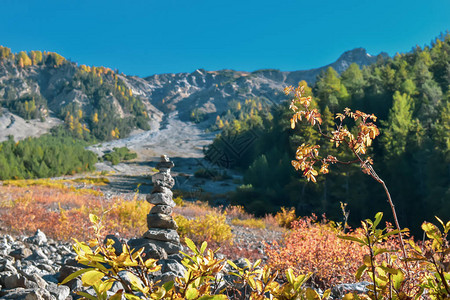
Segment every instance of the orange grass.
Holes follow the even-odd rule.
[[[25,234],[30,234],[40,229],[53,239],[68,240],[74,238],[85,240],[91,237],[89,213],[100,215],[107,212],[104,219],[105,233],[112,233],[119,232],[121,237],[128,238],[142,234],[146,228],[146,216],[152,205],[144,201],[139,201],[136,196],[132,201],[124,201],[120,198],[106,199],[95,190],[87,189],[59,188],[35,185],[26,187],[6,186],[0,186],[0,225],[10,233]]]

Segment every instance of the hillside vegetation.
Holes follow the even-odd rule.
[[[416,230],[424,218],[431,219],[435,214],[444,218],[450,214],[450,65],[450,34],[437,39],[428,47],[416,47],[410,53],[398,54],[392,59],[379,60],[376,64],[361,68],[354,64],[339,75],[334,69],[330,68],[323,72],[313,87],[305,89],[306,95],[312,96],[312,107],[316,107],[322,114],[324,131],[332,131],[336,124],[332,116],[346,107],[376,114],[381,134],[370,153],[374,160],[376,170],[388,184],[393,198],[400,212],[400,223]],[[295,207],[299,215],[325,212],[327,216],[337,219],[342,217],[339,209],[340,201],[347,202],[350,209],[350,221],[355,222],[370,217],[373,211],[388,211],[382,188],[373,184],[370,178],[361,175],[359,167],[336,166],[328,177],[318,177],[318,184],[309,183],[296,174],[290,162],[294,157],[296,146],[303,144],[319,144],[328,154],[345,158],[351,154],[333,146],[330,142],[320,141],[318,136],[308,125],[299,125],[302,130],[291,131],[289,121],[291,116],[286,103],[274,108],[270,115],[257,109],[244,113],[238,113],[242,108],[235,106],[236,119],[223,125],[223,131],[205,153],[212,162],[244,170],[244,183],[235,193],[234,202],[245,206],[247,210],[260,215],[278,210],[280,206]]]
[[[64,120],[64,125],[61,129],[74,137],[86,140],[109,140],[126,136],[135,128],[149,129],[147,110],[140,98],[136,97],[116,72],[108,68],[102,67],[79,66],[56,53],[36,51],[12,53],[9,48],[0,46],[0,106],[6,107],[12,112],[27,120],[36,119],[43,121],[50,115],[55,115]]]

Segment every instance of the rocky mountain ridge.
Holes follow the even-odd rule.
[[[383,53],[377,56],[370,56],[362,47],[344,53],[336,62],[320,68],[303,71],[260,70],[251,72],[229,70],[209,71],[198,69],[191,73],[163,74],[154,75],[144,78],[119,74],[107,68],[80,66],[52,53],[44,52],[39,62],[31,51],[28,57],[24,52],[16,54],[9,53],[0,58],[0,102],[4,112],[0,119],[0,123],[4,128],[0,132],[0,141],[6,139],[8,135],[24,137],[28,135],[18,126],[21,122],[10,124],[11,114],[15,117],[27,120],[37,116],[50,121],[52,116],[63,120],[69,116],[77,115],[77,109],[81,110],[79,119],[75,118],[75,126],[94,132],[98,132],[95,127],[101,127],[95,121],[95,113],[106,111],[105,107],[113,111],[106,118],[104,126],[113,126],[101,134],[97,134],[97,140],[118,138],[109,134],[116,127],[122,130],[120,137],[128,135],[133,127],[146,129],[145,122],[154,126],[160,123],[169,112],[178,111],[179,120],[187,122],[193,110],[197,109],[206,115],[205,122],[198,125],[203,128],[228,109],[228,102],[232,100],[244,101],[245,99],[258,98],[277,103],[285,99],[282,88],[287,85],[295,85],[303,79],[310,84],[314,83],[317,76],[328,67],[333,67],[340,73],[351,64],[368,65],[387,55]],[[31,108],[31,100],[36,107],[35,114],[26,114]],[[120,127],[122,123],[131,124],[129,129]],[[30,135],[43,134],[42,130],[37,133],[30,130]],[[20,107],[12,105],[16,101],[23,103]],[[19,107],[25,112],[20,116]],[[119,123],[127,118],[126,122]]]

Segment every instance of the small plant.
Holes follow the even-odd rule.
[[[144,296],[154,299],[161,299],[167,291],[165,286],[161,287],[155,286],[153,282],[149,279],[148,274],[158,271],[161,267],[156,264],[156,259],[148,259],[144,261],[141,255],[143,249],[136,251],[132,251],[126,244],[122,245],[122,253],[118,254],[113,246],[114,241],[108,240],[105,245],[101,240],[101,231],[103,228],[101,221],[97,216],[90,214],[89,217],[92,223],[95,234],[95,239],[90,240],[88,244],[79,241],[75,239],[74,249],[77,255],[76,258],[77,262],[87,267],[71,274],[60,283],[63,284],[81,275],[81,279],[84,286],[92,287],[96,293],[97,298],[93,297],[89,294],[84,292],[76,292],[80,295],[89,299],[108,299],[108,292],[112,287],[115,282],[119,282],[123,288],[116,292],[111,298],[116,299],[121,299],[122,295],[129,299],[137,291],[141,292]]]
[[[284,207],[281,207],[281,211],[277,212],[275,216],[275,218],[277,221],[279,226],[284,227],[289,229],[292,227],[292,223],[298,219],[295,212],[295,208],[290,208],[292,209],[288,210]]]

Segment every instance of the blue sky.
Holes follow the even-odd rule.
[[[209,0],[160,0],[100,1],[70,0],[36,1],[0,0],[0,45],[12,48],[13,52],[36,50],[53,51],[81,64],[106,66],[131,75],[146,76],[159,73],[180,72],[191,72],[198,68],[210,70],[227,69],[250,71],[266,68],[289,70],[309,69],[330,63],[338,58],[344,51],[363,46],[373,55],[383,51],[393,55],[397,52],[409,52],[414,45],[427,45],[442,32],[450,29],[450,0],[405,1],[401,0],[380,1],[352,0],[331,1],[325,0],[280,0],[276,1],[232,0],[223,1]]]

